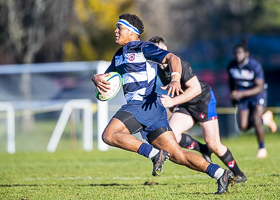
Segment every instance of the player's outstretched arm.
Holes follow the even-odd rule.
[[[180,82],[182,70],[181,59],[177,56],[172,53],[168,53],[165,57],[162,62],[162,64],[168,64],[170,68],[172,78],[170,83],[166,86],[160,88],[164,90],[168,89],[167,95],[170,95],[171,93],[171,97],[174,97],[175,94],[178,95],[181,93],[179,92],[183,93],[183,89],[182,91]]]
[[[106,74],[94,74],[91,79],[94,84],[96,87],[98,91],[98,92],[102,93],[103,91],[106,92],[110,89],[109,84],[110,86],[110,83],[106,81],[105,82],[105,77],[108,77],[109,75],[109,73],[104,73]]]

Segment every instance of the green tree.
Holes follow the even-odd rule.
[[[253,27],[253,30],[259,33],[268,33],[279,34],[280,32],[280,1],[278,0],[264,0],[260,1],[257,2],[259,2],[258,6],[259,8],[258,10],[259,14],[252,27]]]
[[[74,11],[75,15],[72,23],[69,28],[69,35],[66,40],[63,44],[63,61],[84,60],[111,60],[112,56],[118,47],[114,42],[114,35],[115,25],[119,15],[125,12],[131,12],[133,4],[133,1],[129,0],[93,0],[74,0]]]

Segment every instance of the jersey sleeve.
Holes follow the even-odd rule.
[[[158,47],[153,43],[151,42],[147,42],[143,44],[142,48],[143,54],[147,60],[150,60],[160,64],[162,63],[162,61],[164,58],[169,52]]]
[[[115,62],[114,61],[114,57],[110,65],[105,72],[106,73],[112,72],[116,72]]]
[[[116,72],[115,59],[115,57],[118,53],[119,55],[120,50],[120,48],[113,57],[110,65],[105,72],[106,73],[112,72]]]
[[[255,71],[254,69],[255,73],[255,79],[264,79],[264,74],[262,66],[260,63],[256,62],[255,65]]]

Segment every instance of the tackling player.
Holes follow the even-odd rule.
[[[167,95],[162,95],[161,101],[165,108],[170,108],[174,107],[173,112],[169,120],[169,124],[175,135],[176,139],[180,146],[191,150],[195,150],[201,152],[203,156],[207,161],[211,162],[211,157],[210,159],[211,152],[215,153],[226,166],[231,169],[235,176],[235,182],[238,183],[247,182],[247,179],[245,175],[239,168],[229,149],[221,143],[216,109],[216,100],[213,92],[208,84],[203,81],[196,75],[188,62],[182,60],[182,71],[180,83],[184,93],[172,98]],[[202,129],[205,141],[207,145],[202,144],[187,134],[183,134],[183,132],[189,130],[196,122],[199,122]],[[163,84],[167,85],[171,78],[168,65],[158,65],[158,75]],[[161,48],[167,50],[167,48],[162,37],[156,36],[149,40]],[[161,88],[166,90],[166,87]]]
[[[267,157],[267,151],[265,147],[264,140],[264,130],[262,124],[266,125],[270,128],[271,132],[276,132],[277,126],[273,118],[272,112],[268,110],[264,113],[267,102],[267,93],[266,89],[267,85],[265,83],[263,70],[261,64],[255,60],[249,57],[249,51],[247,45],[247,41],[243,39],[241,43],[236,45],[234,49],[235,56],[235,60],[231,61],[228,66],[229,82],[230,89],[232,102],[238,107],[237,115],[238,117],[238,123],[239,127],[242,131],[246,131],[253,127],[254,127],[259,145],[259,149],[256,158],[263,158]]]
[[[159,96],[155,93],[157,70],[157,64],[168,64],[172,72],[172,79],[168,86],[168,94],[173,95],[182,92],[179,80],[181,75],[181,65],[180,58],[169,52],[159,48],[151,42],[144,42],[140,40],[140,34],[145,30],[142,22],[136,15],[126,14],[121,14],[115,31],[115,42],[122,47],[116,52],[109,67],[104,74],[96,74],[91,78],[99,92],[106,91],[111,86],[103,78],[110,72],[115,71],[122,75],[123,79],[123,89],[127,104],[123,105],[110,121],[103,133],[103,141],[109,145],[131,151],[152,159],[154,166],[152,174],[156,175],[161,168],[165,160],[169,154],[171,162],[186,166],[191,169],[206,173],[211,177],[216,179],[218,183],[218,190],[215,194],[220,194],[227,192],[229,183],[233,180],[233,174],[230,170],[226,170],[215,164],[209,163],[199,155],[195,153],[184,151],[178,144],[168,124],[166,110],[161,104]],[[150,144],[142,142],[132,135],[140,131],[143,138],[147,139]]]

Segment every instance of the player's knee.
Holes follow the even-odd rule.
[[[239,124],[239,129],[242,131],[247,131],[248,129],[248,124]]]
[[[102,135],[102,138],[103,142],[109,145],[113,144],[112,143],[112,135],[105,131],[104,131]]]
[[[211,141],[206,143],[208,147],[210,150],[211,151],[215,153],[217,151],[218,147],[218,143],[215,141]]]
[[[107,144],[109,143],[109,138],[105,135],[103,133],[102,138],[103,142]]]

